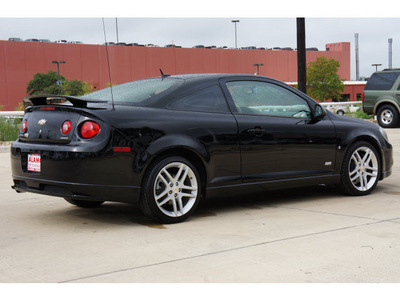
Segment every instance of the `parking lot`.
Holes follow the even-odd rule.
[[[0,152],[0,283],[27,282],[155,282],[263,282],[271,283],[292,282],[297,283],[310,282],[345,283],[372,282],[400,283],[400,129],[388,129],[389,138],[394,147],[395,162],[392,176],[379,183],[377,188],[371,195],[364,197],[345,197],[333,188],[324,186],[271,192],[244,198],[213,199],[202,204],[196,214],[186,222],[180,224],[166,225],[155,224],[143,216],[137,207],[119,203],[106,203],[95,209],[84,209],[72,206],[63,199],[27,193],[18,194],[10,188],[12,184],[8,151]]]

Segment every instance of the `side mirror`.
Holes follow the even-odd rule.
[[[327,115],[326,111],[321,105],[317,104],[314,109],[314,118],[317,119],[321,119]]]

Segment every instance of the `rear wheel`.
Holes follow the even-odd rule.
[[[377,115],[378,122],[381,127],[388,128],[393,128],[397,126],[399,121],[399,113],[396,107],[388,104],[379,108]]]
[[[341,176],[341,187],[344,193],[350,195],[355,195],[357,196],[366,195],[373,191],[377,184],[379,179],[380,169],[381,168],[379,158],[376,149],[370,144],[366,142],[357,142],[350,147],[345,156],[342,167]]]
[[[98,207],[105,202],[103,201],[91,201],[74,199],[68,198],[63,198],[69,203],[79,207],[88,208],[94,208]]]
[[[169,157],[159,160],[151,166],[145,177],[142,187],[141,206],[142,210],[146,215],[159,222],[166,223],[177,223],[186,220],[193,212],[196,208],[200,200],[201,190],[200,177],[194,165],[184,158],[175,156],[176,157]]]
[[[346,113],[342,110],[338,110],[336,113],[339,115],[343,115]]]

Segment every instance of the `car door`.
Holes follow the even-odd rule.
[[[301,177],[319,176],[333,173],[335,164],[336,141],[334,125],[328,116],[318,119],[312,117],[313,102],[293,89],[277,81],[271,81],[258,79],[243,78],[243,80],[233,79],[227,79],[222,84],[234,115],[238,123],[241,152],[242,179],[244,183],[285,179],[293,179]]]

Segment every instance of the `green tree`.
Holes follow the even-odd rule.
[[[91,89],[90,85],[78,80],[74,80],[68,81],[64,76],[60,76],[61,85],[57,85],[58,77],[58,73],[50,70],[46,73],[36,73],[33,78],[28,84],[25,92],[29,95],[47,94],[58,95],[62,94],[66,95],[75,96],[80,96],[89,93]]]
[[[86,85],[82,81],[76,80],[71,80],[73,81],[68,81],[65,85],[65,93],[66,95],[75,96],[80,96],[85,94],[85,89]]]
[[[57,85],[58,77],[58,73],[50,70],[46,73],[36,73],[33,78],[28,84],[25,92],[29,95],[46,94],[46,93],[53,94],[60,94],[61,91],[60,86]],[[65,77],[61,75],[60,80],[63,84],[67,83]]]
[[[84,94],[92,93],[95,89],[94,85],[92,83],[84,82],[83,85]]]
[[[323,101],[330,99],[341,99],[341,94],[344,90],[344,85],[338,74],[339,62],[332,58],[318,57],[315,61],[310,63],[307,67],[307,94],[313,98],[318,100]]]

